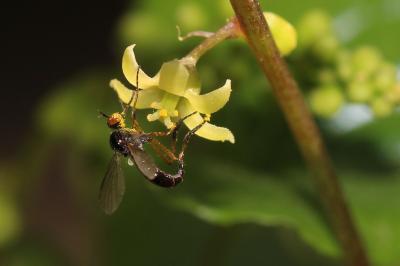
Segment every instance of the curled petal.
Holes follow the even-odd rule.
[[[153,87],[146,90],[143,90],[139,91],[138,99],[137,100],[136,105],[135,107],[139,109],[152,108],[152,104],[155,102],[160,102],[163,97],[164,92],[163,92],[157,88]],[[132,96],[133,90],[129,89],[118,80],[115,79],[111,80],[110,85],[114,90],[117,94],[119,99],[124,103],[127,104],[130,100]],[[132,105],[135,103],[133,102],[130,104]]]
[[[190,103],[195,110],[201,113],[206,114],[210,114],[215,112],[222,108],[228,101],[230,96],[231,90],[231,81],[227,80],[225,84],[220,88],[210,92],[203,95],[200,95],[194,91],[190,89],[186,91],[184,96]]]
[[[199,136],[209,140],[216,141],[228,141],[234,144],[235,140],[232,132],[228,129],[223,127],[219,127],[207,122],[195,133]],[[182,99],[178,106],[178,110],[181,117],[188,115],[194,112],[195,110],[186,99]],[[203,117],[198,113],[196,113],[184,120],[185,125],[190,129],[192,129],[204,121]]]
[[[157,86],[158,82],[158,75],[152,78],[145,74],[140,68],[138,78],[138,83],[137,80],[137,73],[139,66],[136,60],[135,55],[133,49],[135,46],[135,44],[132,45],[128,46],[125,50],[122,61],[122,69],[124,74],[126,78],[131,84],[135,86],[138,84],[139,88],[141,89],[145,89],[149,88],[153,86]]]

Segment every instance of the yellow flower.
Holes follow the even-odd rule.
[[[127,80],[134,86],[138,85],[140,89],[136,106],[137,109],[155,109],[156,111],[147,115],[148,121],[154,121],[159,120],[168,128],[172,127],[178,119],[194,112],[198,112],[183,121],[190,130],[204,121],[201,114],[205,114],[206,120],[213,113],[219,110],[226,104],[229,99],[231,91],[231,82],[228,78],[223,86],[206,94],[200,95],[201,87],[200,81],[195,67],[195,63],[189,60],[177,59],[164,63],[161,67],[160,71],[153,77],[148,76],[140,68],[137,76],[138,66],[133,49],[136,45],[132,45],[127,47],[124,53],[122,63],[122,70]],[[195,133],[199,136],[214,141],[229,141],[234,144],[234,137],[230,130],[226,128],[216,126],[207,122]],[[132,91],[126,87],[119,81],[115,79],[110,82],[110,86],[116,91],[120,100],[125,103],[128,103],[132,95]],[[138,83],[136,78],[138,75]]]

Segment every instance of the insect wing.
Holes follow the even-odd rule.
[[[157,167],[153,159],[144,151],[136,148],[132,146],[129,146],[129,151],[130,149],[131,156],[135,164],[138,169],[146,178],[150,180],[150,181],[154,179],[158,168]]]
[[[156,139],[152,139],[150,142],[150,143],[152,147],[159,157],[163,160],[168,164],[172,164],[173,162],[177,160],[176,156],[167,148],[161,143]],[[133,127],[137,132],[141,133],[144,131],[143,130],[135,119],[133,121]]]
[[[110,215],[118,208],[122,200],[125,190],[125,181],[122,170],[121,163],[121,157],[119,154],[115,153],[112,158],[110,162],[106,173],[102,181],[100,188],[99,198],[100,204],[106,214]]]

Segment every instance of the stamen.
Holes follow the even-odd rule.
[[[148,114],[147,116],[147,120],[151,122],[158,120],[160,117],[159,111],[157,111],[152,114]]]
[[[164,118],[164,121],[163,121],[165,125],[168,129],[172,128],[174,125],[175,124],[171,121],[170,117],[168,117]]]
[[[160,109],[159,112],[160,117],[164,118],[168,117],[168,111],[165,109]]]
[[[162,108],[162,104],[161,106],[160,102],[155,102],[157,101],[153,102],[150,104],[150,106],[151,108],[156,109],[161,109]]]

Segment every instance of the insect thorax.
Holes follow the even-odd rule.
[[[111,148],[115,151],[116,151],[124,155],[124,156],[128,156],[130,152],[129,149],[128,144],[133,142],[132,137],[132,136],[128,131],[122,130],[116,130],[112,132],[112,133],[109,140]]]

